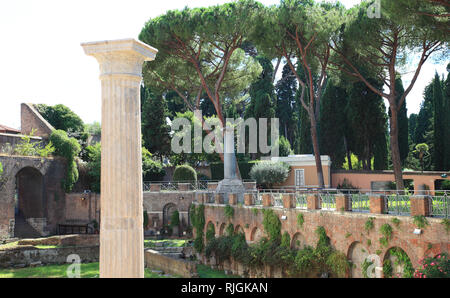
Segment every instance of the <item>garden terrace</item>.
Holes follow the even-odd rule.
[[[298,191],[287,190],[279,192],[265,190],[245,194],[243,203],[237,202],[236,195],[230,194],[227,202],[222,201],[216,195],[214,202],[208,199],[212,196],[207,193],[197,197],[196,205],[204,204],[205,232],[213,227],[216,238],[225,235],[227,226],[232,224],[235,230],[243,233],[247,242],[258,242],[265,234],[263,223],[263,210],[272,209],[280,220],[282,225],[281,232],[289,234],[291,248],[315,247],[318,239],[314,231],[319,227],[323,227],[334,248],[345,254],[354,265],[350,275],[354,277],[362,277],[361,269],[364,261],[370,254],[379,256],[382,265],[385,260],[392,259],[393,251],[402,251],[408,256],[414,269],[419,266],[419,260],[426,256],[435,256],[442,252],[450,252],[448,210],[448,193],[443,192],[441,196],[401,196],[395,192],[391,193],[376,193],[325,191]],[[409,206],[404,213],[398,206]],[[230,206],[234,209],[230,218]],[[300,225],[298,218],[303,218]],[[435,218],[439,216],[446,218]],[[444,206],[447,210],[443,211]]]

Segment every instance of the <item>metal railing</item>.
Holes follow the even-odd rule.
[[[430,202],[431,206],[430,207],[431,215],[435,217],[440,217],[449,218],[450,216],[450,192],[445,192],[440,195],[435,196],[431,196]]]
[[[262,195],[269,194],[272,199],[272,205],[279,208],[283,208],[283,194],[289,193],[294,194],[295,202],[295,208],[302,209],[307,209],[307,195],[318,195],[319,201],[319,208],[323,210],[328,210],[332,211],[336,210],[336,195],[343,193],[348,201],[349,211],[353,212],[366,213],[370,213],[370,201],[369,197],[372,195],[381,195],[385,196],[385,209],[387,214],[402,216],[407,216],[411,214],[411,205],[410,196],[422,196],[407,191],[385,190],[365,190],[343,189],[327,189],[317,190],[294,188],[284,188],[282,189],[268,189],[246,190],[246,194],[251,194],[252,201],[252,205],[258,206],[262,205]],[[434,195],[428,194],[425,196],[429,198],[430,216],[448,218],[450,217],[450,191],[436,191]],[[209,190],[207,203],[215,203],[214,190]],[[228,195],[223,195],[223,203],[228,205]],[[242,203],[242,197],[238,203]]]
[[[370,212],[370,207],[369,194],[359,193],[350,193],[352,194],[347,194],[347,197],[349,201],[349,206],[351,206],[351,211],[356,212]]]
[[[336,200],[335,193],[333,193],[326,191],[328,192],[319,192],[319,205],[322,210],[336,210]]]
[[[396,193],[396,194],[387,195],[385,203],[386,203],[386,210],[388,214],[401,215],[409,215],[411,210],[410,205],[410,196]]]
[[[295,195],[295,203],[296,208],[303,209],[307,209],[307,195],[306,193],[296,192]]]
[[[180,191],[180,185],[187,186],[187,189],[192,191],[203,190],[208,190],[208,184],[216,184],[220,182],[219,180],[199,180],[195,181],[188,180],[184,181],[143,181],[143,191],[145,192],[152,191],[151,188],[152,185],[159,185],[159,191]],[[249,179],[242,179],[243,183],[247,183],[251,182],[255,183],[255,180]]]

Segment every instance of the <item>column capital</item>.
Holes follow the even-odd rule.
[[[117,40],[113,40],[89,42],[80,44],[84,50],[86,55],[92,56],[96,58],[100,66],[100,77],[112,75],[120,75],[133,76],[141,78],[142,72],[142,65],[144,61],[151,61],[155,59],[158,50],[142,42],[131,39],[121,39]]]

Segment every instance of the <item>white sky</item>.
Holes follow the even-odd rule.
[[[82,42],[133,37],[137,39],[138,34],[146,21],[171,9],[181,9],[185,7],[207,6],[231,1],[221,0],[166,0],[162,1],[146,0],[80,0],[76,1],[38,0],[0,1],[0,36],[2,40],[0,47],[0,124],[20,129],[20,103],[27,102],[53,105],[61,103],[69,107],[82,118],[85,123],[101,120],[100,85],[98,63],[94,58],[85,55],[80,45]],[[440,74],[445,73],[445,65],[434,65],[428,62],[424,67],[407,101],[408,113],[418,112],[424,88],[433,77],[436,69]],[[361,0],[340,0],[349,8]],[[280,0],[260,0],[264,5],[277,4]]]

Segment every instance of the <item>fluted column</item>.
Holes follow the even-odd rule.
[[[96,58],[100,66],[100,71],[102,106],[101,190],[100,247],[100,277],[144,277],[144,267],[142,175],[140,103],[140,84],[142,77],[142,64],[155,58],[157,50],[143,43],[130,39],[84,43],[82,45],[86,54]]]

